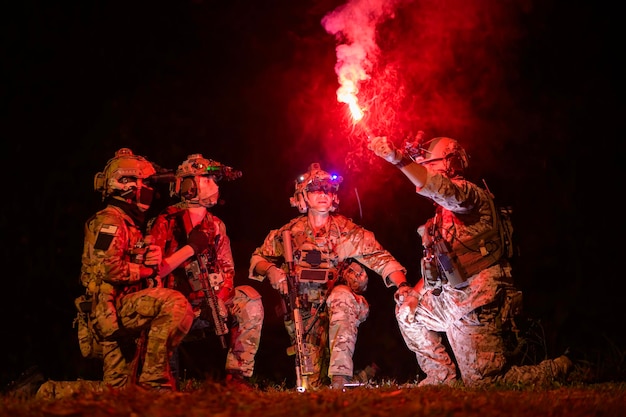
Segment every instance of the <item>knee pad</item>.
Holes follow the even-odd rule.
[[[342,299],[345,300],[351,300],[354,298],[354,294],[348,286],[341,284],[335,286],[332,290],[328,296],[327,300],[327,304],[330,306],[332,303]]]
[[[256,300],[261,299],[261,296],[259,292],[251,286],[246,285],[243,285],[235,287],[235,298],[240,297],[245,297],[251,300]]]
[[[345,303],[345,304],[353,307],[359,321],[362,322],[369,316],[369,305],[365,298],[362,296],[353,292],[347,285],[337,285],[331,292],[328,297],[327,302],[328,307],[332,308],[333,304],[338,303]]]

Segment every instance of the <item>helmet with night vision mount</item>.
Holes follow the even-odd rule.
[[[331,211],[335,211],[339,204],[339,199],[337,193],[340,185],[343,180],[343,177],[322,170],[319,163],[312,163],[307,172],[299,176],[295,181],[295,191],[293,197],[290,198],[290,203],[292,207],[297,207],[300,213],[306,213],[308,210],[307,198],[306,193],[321,190],[332,193],[333,206]]]
[[[109,196],[127,201],[136,204],[141,210],[147,210],[152,202],[154,191],[150,184],[150,177],[156,173],[154,165],[145,158],[134,154],[130,148],[121,148],[115,154],[115,156],[108,161],[103,171],[96,174],[94,178],[94,190],[102,193],[103,200]]]

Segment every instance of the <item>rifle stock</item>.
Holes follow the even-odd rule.
[[[289,269],[287,276],[288,288],[288,295],[285,296],[288,311],[289,319],[293,321],[295,328],[295,346],[288,349],[288,354],[295,349],[295,366],[297,390],[304,393],[309,387],[308,376],[314,373],[314,367],[306,344],[304,339],[306,334],[302,314],[302,304],[298,292],[298,285],[293,258],[293,251],[291,239],[291,234],[289,230],[285,230],[282,235],[283,239],[284,253],[284,257]]]

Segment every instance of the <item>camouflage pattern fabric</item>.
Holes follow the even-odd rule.
[[[166,258],[174,253],[187,244],[187,233],[183,218],[186,212],[186,207],[182,202],[168,207],[161,213],[149,222],[149,233],[154,239],[154,243],[163,249],[163,257]],[[210,242],[217,242],[215,249],[216,265],[224,281],[220,288],[233,289],[235,272],[234,261],[229,237],[224,222],[208,211],[198,226],[198,228],[208,234]],[[192,303],[194,310],[198,309],[205,297],[202,291],[194,291],[189,285],[184,267],[193,260],[190,259],[174,270],[168,277],[164,277],[165,286],[182,292]],[[230,293],[230,298],[234,295]]]
[[[230,373],[238,373],[245,377],[251,377],[253,374],[256,354],[259,348],[263,321],[264,319],[264,311],[261,296],[255,289],[250,286],[236,286],[232,303],[229,307],[229,312],[236,320],[237,325],[231,329],[231,339],[226,360],[226,371]]]
[[[82,380],[70,381],[54,381],[50,380],[43,383],[38,389],[35,395],[35,398],[41,400],[56,400],[67,397],[71,397],[79,394],[90,393],[98,393],[105,392],[108,387],[101,381]]]
[[[227,372],[237,373],[245,377],[252,376],[261,335],[264,313],[261,296],[252,286],[234,286],[235,267],[230,242],[224,222],[208,211],[198,226],[209,235],[209,242],[218,242],[215,251],[215,265],[224,280],[216,291],[228,310],[230,322],[234,323],[229,330],[230,336],[225,368]],[[183,203],[170,206],[150,222],[149,232],[154,238],[155,243],[163,248],[163,256],[168,257],[186,244],[187,234],[182,218],[185,214],[186,207]],[[184,266],[193,259],[189,259],[164,279],[165,285],[182,293],[191,303],[196,317],[193,326],[193,330],[211,327],[209,323],[201,317],[206,296],[203,291],[193,291],[189,284]]]
[[[420,386],[446,384],[453,384],[457,379],[457,369],[450,354],[446,349],[443,342],[442,333],[446,334],[448,341],[458,365],[458,370],[465,386],[478,386],[498,383],[546,385],[559,380],[568,372],[572,364],[562,357],[555,359],[547,359],[536,365],[514,366],[508,369],[501,327],[503,311],[509,308],[510,298],[502,296],[507,290],[499,288],[491,303],[484,303],[478,296],[475,302],[482,305],[463,315],[461,306],[471,309],[466,302],[475,282],[471,282],[465,290],[454,290],[446,285],[438,296],[431,291],[426,292],[421,299],[414,318],[415,323],[409,323],[406,317],[397,316],[400,331],[409,349],[415,353],[418,364],[427,377],[419,383]],[[497,267],[493,267],[481,273],[482,277],[497,273]]]
[[[419,366],[428,378],[420,383],[424,385],[452,383],[455,379],[457,371],[451,356],[443,345],[441,331],[446,334],[458,365],[463,380],[466,385],[472,385],[481,380],[498,374],[506,364],[501,329],[497,327],[499,311],[503,305],[493,303],[501,298],[497,296],[498,291],[505,291],[498,286],[501,267],[495,266],[483,271],[469,280],[469,285],[463,289],[455,289],[445,284],[441,293],[426,291],[421,298],[413,318],[399,316],[400,308],[396,306],[396,312],[399,328],[409,349],[415,352]],[[482,314],[476,313],[480,307]]]
[[[104,338],[110,337],[119,331],[119,323],[116,310],[115,299],[125,293],[133,292],[140,288],[140,265],[134,262],[130,250],[143,239],[143,234],[132,218],[120,208],[115,206],[107,206],[87,221],[85,225],[81,272],[81,281],[89,296],[95,296],[97,300],[94,310],[97,331]]]
[[[75,305],[77,308],[77,315],[74,321],[74,327],[76,327],[80,350],[83,357],[88,358],[102,358],[102,348],[101,341],[98,334],[95,330],[93,325],[95,320],[92,316],[91,310],[93,305],[93,300],[88,299],[86,295],[83,294],[75,299]]]
[[[415,353],[419,367],[427,376],[418,385],[454,384],[457,379],[457,372],[466,386],[476,386],[498,382],[517,383],[531,381],[538,384],[548,383],[562,376],[569,370],[566,361],[561,358],[523,367],[512,367],[507,361],[503,336],[503,326],[520,307],[515,302],[522,295],[513,285],[510,265],[503,259],[494,265],[483,269],[469,277],[461,286],[453,287],[446,282],[433,283],[426,280],[424,293],[419,297],[419,303],[412,317],[402,316],[408,311],[396,306],[396,316],[401,333],[408,348]],[[494,225],[494,208],[486,191],[465,179],[450,179],[441,174],[429,171],[426,185],[416,191],[438,204],[436,216],[418,229],[425,248],[436,231],[454,248],[459,242],[489,231]],[[443,342],[443,332],[447,337],[452,352],[449,352]],[[478,252],[473,257],[480,257],[482,253]],[[454,364],[453,357],[458,365],[458,370]]]
[[[382,277],[385,285],[390,288],[393,284],[387,277],[395,271],[407,271],[376,239],[374,233],[359,226],[343,215],[331,214],[325,234],[316,236],[310,227],[306,216],[299,216],[286,225],[279,229],[272,230],[266,237],[262,245],[254,251],[250,261],[249,278],[263,282],[264,277],[254,272],[256,265],[264,259],[278,265],[282,263],[284,252],[282,241],[282,230],[290,230],[292,237],[294,256],[297,256],[297,251],[306,246],[310,246],[318,248],[324,252],[331,267],[337,268],[339,263],[350,258],[357,261]],[[305,260],[296,258],[297,263]]]
[[[255,268],[258,263],[265,260],[280,266],[284,261],[284,252],[282,236],[284,230],[291,231],[295,268],[304,265],[308,268],[316,266],[309,264],[306,254],[316,250],[321,252],[320,265],[325,268],[334,268],[340,270],[340,263],[349,260],[353,260],[379,274],[388,288],[392,285],[387,276],[396,271],[406,272],[405,268],[387,251],[377,241],[373,233],[357,225],[344,216],[332,213],[330,217],[326,229],[315,234],[309,225],[306,215],[297,217],[281,228],[269,232],[262,245],[255,250],[251,258],[249,273],[249,278],[262,281],[265,277],[255,273]],[[303,313],[304,329],[311,329],[306,336],[306,343],[310,348],[315,366],[315,374],[309,377],[309,384],[313,387],[320,386],[325,383],[327,377],[342,375],[352,379],[354,371],[353,355],[357,338],[359,324],[365,321],[369,313],[369,306],[365,298],[358,293],[366,287],[366,281],[362,279],[353,286],[357,293],[347,285],[336,285],[331,288],[325,288],[321,291],[322,297],[313,298],[308,294],[302,294],[309,300],[310,310]],[[287,321],[285,325],[292,342],[295,343],[295,332],[293,322]],[[301,289],[310,290],[310,285],[301,285]]]
[[[363,296],[353,293],[349,287],[340,285],[333,288],[328,297],[327,302],[329,321],[329,339],[331,355],[328,370],[329,376],[338,375],[353,376],[354,370],[352,360],[356,344],[358,332],[358,326],[366,320],[369,314],[369,305]]]
[[[193,312],[189,303],[179,292],[165,288],[151,288],[141,289],[140,266],[130,250],[144,238],[138,226],[120,207],[109,205],[86,222],[85,229],[85,241],[82,260],[81,279],[88,295],[97,297],[94,313],[96,323],[94,327],[102,340],[103,382],[111,387],[122,387],[130,383],[136,369],[130,365],[135,355],[138,339],[142,333],[147,334],[144,359],[137,368],[139,372],[138,383],[151,387],[174,388],[168,363],[173,350],[189,331],[193,318]]]
[[[309,329],[305,342],[315,370],[313,374],[308,377],[308,384],[315,389],[325,385],[326,379],[336,375],[343,375],[351,378],[354,372],[353,357],[357,339],[359,325],[365,321],[369,314],[369,305],[363,296],[353,293],[346,285],[338,285],[331,290],[328,296],[324,312],[316,316],[315,310],[303,315],[304,328]],[[293,344],[295,342],[295,326],[293,322],[286,321],[285,326]]]
[[[191,326],[193,319],[193,313],[189,304],[182,294],[166,288],[149,288],[122,297],[118,302],[118,314],[123,329],[130,331],[135,330],[135,337],[139,336],[139,332],[143,330],[147,331],[147,338],[145,342],[145,353],[138,380],[140,385],[175,389],[169,365],[170,357],[174,348],[179,345]],[[104,383],[114,387],[121,387],[129,383],[133,371],[131,365],[132,357],[129,357],[125,343],[121,340],[103,341]]]

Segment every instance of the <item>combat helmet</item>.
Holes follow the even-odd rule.
[[[144,157],[135,155],[131,149],[127,148],[122,148],[115,152],[115,156],[108,161],[103,171],[96,174],[94,178],[94,190],[101,193],[103,200],[110,195],[136,204],[141,210],[147,210],[152,202],[154,192],[150,184],[149,178],[156,173],[155,166]]]
[[[300,213],[307,213],[308,207],[306,193],[309,192],[323,190],[327,192],[332,192],[333,207],[330,211],[335,211],[339,204],[338,192],[339,186],[344,178],[335,174],[331,174],[321,169],[320,163],[312,163],[309,167],[307,172],[300,175],[295,181],[295,190],[294,194],[290,199],[290,203],[292,207],[297,207]]]
[[[437,137],[419,144],[411,156],[415,162],[424,165],[440,162],[442,163],[442,172],[451,177],[462,175],[469,165],[468,156],[463,147],[454,139],[446,137]]]
[[[207,207],[212,207],[218,202],[219,190],[217,183],[223,179],[228,180],[232,180],[242,177],[241,172],[214,160],[205,158],[202,154],[197,153],[188,155],[187,159],[180,164],[175,174],[175,181],[170,184],[170,195],[180,197],[182,201],[186,201],[191,205],[199,205]]]

